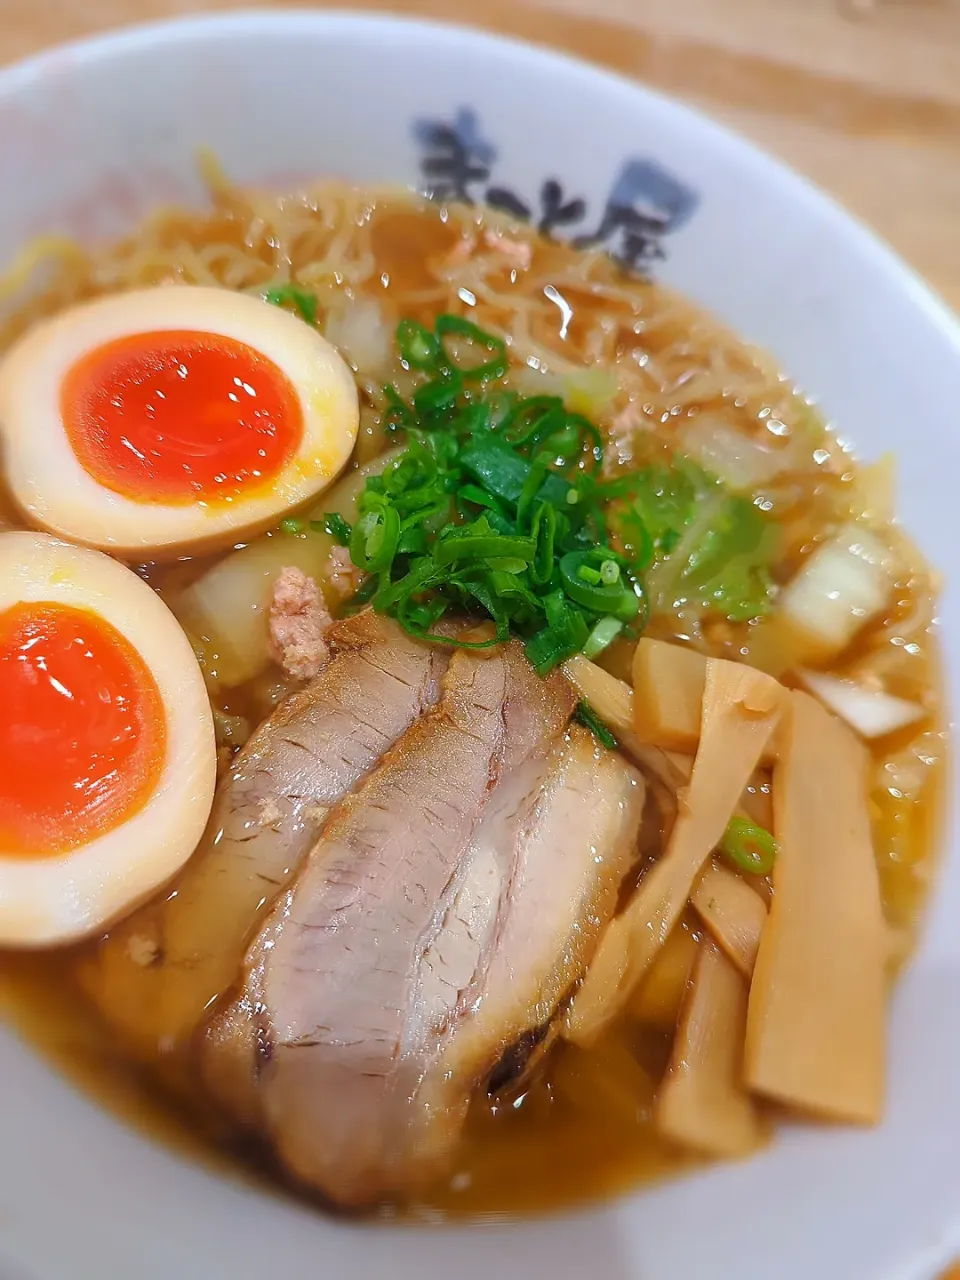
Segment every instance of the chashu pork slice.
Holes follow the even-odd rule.
[[[394,1141],[394,1115],[419,1084],[424,1017],[417,998],[417,981],[457,880],[461,861],[500,769],[503,750],[506,671],[502,657],[459,652],[450,661],[440,705],[411,728],[352,799],[333,815],[295,884],[280,903],[268,937],[254,945],[262,958],[257,1006],[263,1011],[259,1089],[265,1128],[279,1156],[294,1176],[347,1205],[375,1197]],[[469,982],[483,943],[481,920],[463,942],[463,982]],[[458,994],[454,989],[439,1017],[448,1017]]]
[[[445,650],[416,641],[390,620],[366,611],[330,629],[331,658],[315,680],[283,702],[250,739],[219,786],[210,823],[196,852],[169,891],[122,922],[96,949],[83,974],[85,988],[128,1044],[152,1055],[158,1047],[181,1046],[200,1023],[210,1005],[237,981],[246,947],[318,835],[332,807],[364,777],[384,754],[439,696],[439,681],[446,664]]]
[[[450,1026],[465,1011],[493,953],[504,876],[495,856],[477,856],[484,815],[500,784],[532,756],[541,762],[562,735],[574,705],[573,693],[560,676],[540,682],[514,643],[486,656],[460,651],[450,661],[439,706],[413,726],[361,788],[333,814],[305,866],[252,950],[258,960],[247,996],[258,1016],[258,1100],[264,1130],[292,1174],[343,1205],[365,1205],[407,1181],[407,1143],[414,1097]]]
[[[573,689],[558,673],[546,679],[539,679],[515,642],[484,658],[456,656],[448,680],[448,700],[423,727],[425,736],[436,730],[448,733],[451,716],[469,732],[471,717],[480,717],[476,706],[470,711],[468,690],[477,670],[486,688],[494,677],[501,698],[499,736],[491,755],[490,774],[510,780],[484,792],[474,839],[445,853],[455,867],[427,927],[433,933],[456,920],[460,931],[454,940],[447,933],[442,952],[421,939],[411,998],[411,1022],[433,1016],[438,1025],[448,1020],[450,1007],[465,1000],[488,962],[494,926],[499,912],[504,868],[509,875],[513,851],[497,846],[484,834],[498,831],[498,815],[520,802],[530,786],[539,784],[550,748],[558,741],[576,705]],[[273,922],[253,942],[246,958],[246,974],[233,998],[216,1010],[207,1022],[199,1042],[199,1069],[205,1089],[235,1121],[248,1128],[263,1124],[259,1075],[266,1046],[263,1011],[266,1001],[263,985],[265,954],[273,948]],[[395,779],[406,776],[420,757],[410,755],[411,744],[403,740],[378,786],[385,795]],[[412,793],[409,806],[402,796],[397,802],[408,819],[418,799],[430,804],[429,794],[420,788]],[[336,845],[325,841],[311,856],[311,865],[317,872]],[[356,797],[356,805],[366,798],[365,790]],[[429,810],[424,815],[428,826],[433,819]],[[418,737],[418,752],[427,750]],[[444,751],[443,742],[429,749]],[[447,784],[440,772],[435,781]],[[479,663],[496,664],[482,669]]]
[[[220,1095],[239,1118],[261,1125],[292,1174],[343,1205],[359,1207],[412,1189],[439,1175],[452,1155],[473,1093],[517,1046],[537,1040],[591,959],[599,933],[615,910],[619,886],[633,859],[644,797],[642,778],[620,755],[603,750],[579,726],[563,732],[573,706],[573,694],[559,677],[541,682],[513,644],[488,659],[459,653],[450,663],[443,702],[406,735],[362,788],[334,813],[299,878],[251,949],[246,989],[211,1023],[204,1048],[207,1067],[216,1062]]]
[[[450,1030],[414,1097],[407,1143],[408,1174],[412,1184],[440,1173],[453,1156],[473,1093],[519,1056],[516,1050],[549,1042],[547,1034],[558,1009],[591,962],[601,934],[616,910],[620,886],[634,862],[645,797],[643,776],[623,757],[598,745],[589,732],[576,724],[549,756],[538,778],[530,765],[514,779],[515,795],[527,784],[521,802],[509,810],[498,834],[504,868],[496,933],[488,964],[478,979],[469,1008]]]

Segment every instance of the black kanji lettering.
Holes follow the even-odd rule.
[[[613,257],[629,269],[642,271],[645,263],[665,257],[662,242],[663,236],[675,230],[691,216],[699,201],[697,195],[651,161],[632,161],[624,164],[613,185],[602,218],[595,231],[579,237],[573,242],[580,248],[603,244]]]
[[[550,236],[557,227],[569,225],[582,219],[586,212],[586,202],[578,197],[568,201],[564,201],[562,185],[555,179],[548,179],[541,185],[540,196],[541,215],[537,228],[542,234]]]
[[[494,186],[489,188],[486,193],[486,203],[492,207],[506,212],[519,220],[526,221],[530,219],[531,210],[515,193],[508,189]]]
[[[475,113],[465,108],[459,111],[452,123],[429,120],[416,122],[413,135],[425,150],[420,166],[426,194],[437,201],[454,200],[473,204],[475,198],[471,188],[474,184],[486,182],[490,175],[492,163],[496,156],[496,149],[481,137]]]

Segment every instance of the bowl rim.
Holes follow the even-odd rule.
[[[781,158],[693,105],[601,64],[529,40],[459,22],[448,22],[381,11],[354,11],[346,9],[255,8],[189,15],[124,25],[52,45],[0,66],[0,100],[11,97],[57,73],[58,66],[67,58],[89,63],[108,62],[133,51],[153,46],[236,35],[248,35],[270,28],[273,32],[359,28],[403,38],[423,37],[457,44],[468,40],[515,59],[537,62],[545,70],[585,80],[672,112],[675,118],[717,145],[731,160],[789,191],[812,219],[826,218],[855,251],[869,258],[871,267],[888,278],[905,300],[913,305],[948,338],[960,362],[960,316],[925,278],[900,255],[886,239],[840,201]]]
[[[462,53],[466,44],[499,61],[504,69],[534,66],[548,76],[593,87],[637,114],[644,109],[669,113],[684,130],[713,146],[723,165],[746,174],[753,183],[774,188],[795,203],[802,220],[830,235],[835,250],[858,258],[866,271],[888,284],[896,310],[907,326],[935,330],[946,351],[960,370],[960,319],[925,280],[872,229],[815,184],[753,142],[698,109],[623,74],[530,41],[475,28],[466,23],[451,23],[383,13],[340,10],[256,9],[188,16],[130,25],[61,43],[0,67],[0,103],[32,92],[40,99],[67,59],[85,68],[111,66],[141,52],[160,52],[169,59],[179,46],[229,38],[250,39],[265,33],[293,40],[300,34],[343,39],[367,33],[381,41],[421,40]],[[918,948],[910,967],[922,955],[944,881],[949,845],[960,833],[950,791],[955,774],[953,749],[945,768],[937,879],[924,911]],[[564,1219],[578,1224],[632,1202],[638,1191],[634,1188],[549,1217],[551,1224]],[[442,1231],[462,1238],[475,1224],[449,1223]],[[149,1139],[154,1148],[179,1165],[183,1156]],[[524,1231],[545,1219],[525,1217],[511,1227]],[[949,673],[944,671],[947,708],[951,701]],[[951,652],[944,635],[942,643],[945,658]],[[118,1122],[141,1138],[139,1128]]]

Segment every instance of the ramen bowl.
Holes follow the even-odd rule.
[[[36,235],[67,235],[89,244],[121,235],[159,204],[203,205],[197,151],[212,151],[232,181],[283,189],[324,174],[362,183],[426,187],[437,197],[490,203],[555,235],[606,248],[623,262],[677,288],[774,356],[864,459],[898,454],[901,516],[928,558],[949,574],[960,535],[959,475],[960,327],[926,287],[866,230],[788,170],[696,113],[624,80],[529,46],[451,28],[347,14],[250,14],[137,29],[64,48],[0,73],[0,257],[5,261]],[[178,1154],[89,1100],[8,1029],[0,1030],[0,1271],[31,1280],[224,1276],[236,1280],[308,1269],[348,1280],[386,1272],[398,1280],[538,1274],[564,1280],[589,1272],[616,1280],[801,1280],[926,1280],[960,1252],[960,1172],[954,1153],[960,1118],[960,941],[960,853],[951,817],[943,826],[941,871],[920,947],[893,996],[887,1119],[873,1131],[790,1128],[762,1155],[628,1195],[612,1203],[550,1219],[457,1226],[363,1224],[339,1221]],[[948,577],[940,614],[947,686],[960,668],[960,616]]]

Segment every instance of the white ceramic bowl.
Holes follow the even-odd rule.
[[[117,235],[158,202],[202,200],[194,148],[211,146],[236,180],[278,183],[323,174],[418,185],[427,169],[479,199],[493,187],[539,214],[546,180],[587,206],[571,233],[605,230],[614,248],[642,252],[659,276],[719,314],[744,336],[768,348],[866,456],[896,449],[901,460],[901,514],[933,561],[950,570],[960,538],[960,328],[924,286],[866,231],[783,167],[701,117],[631,83],[534,48],[453,29],[345,14],[239,15],[140,29],[56,51],[0,74],[0,257],[40,231],[62,231],[89,239]],[[355,1227],[217,1177],[155,1146],[80,1096],[8,1032],[0,1031],[0,1274],[6,1280],[258,1280],[280,1274],[402,1280],[524,1278],[633,1280],[927,1280],[960,1249],[960,906],[960,854],[954,829],[924,944],[894,999],[888,1117],[876,1132],[813,1128],[783,1133],[769,1153],[565,1219],[507,1227],[435,1230]],[[960,619],[956,594],[948,589],[941,612],[951,683],[960,684]]]

